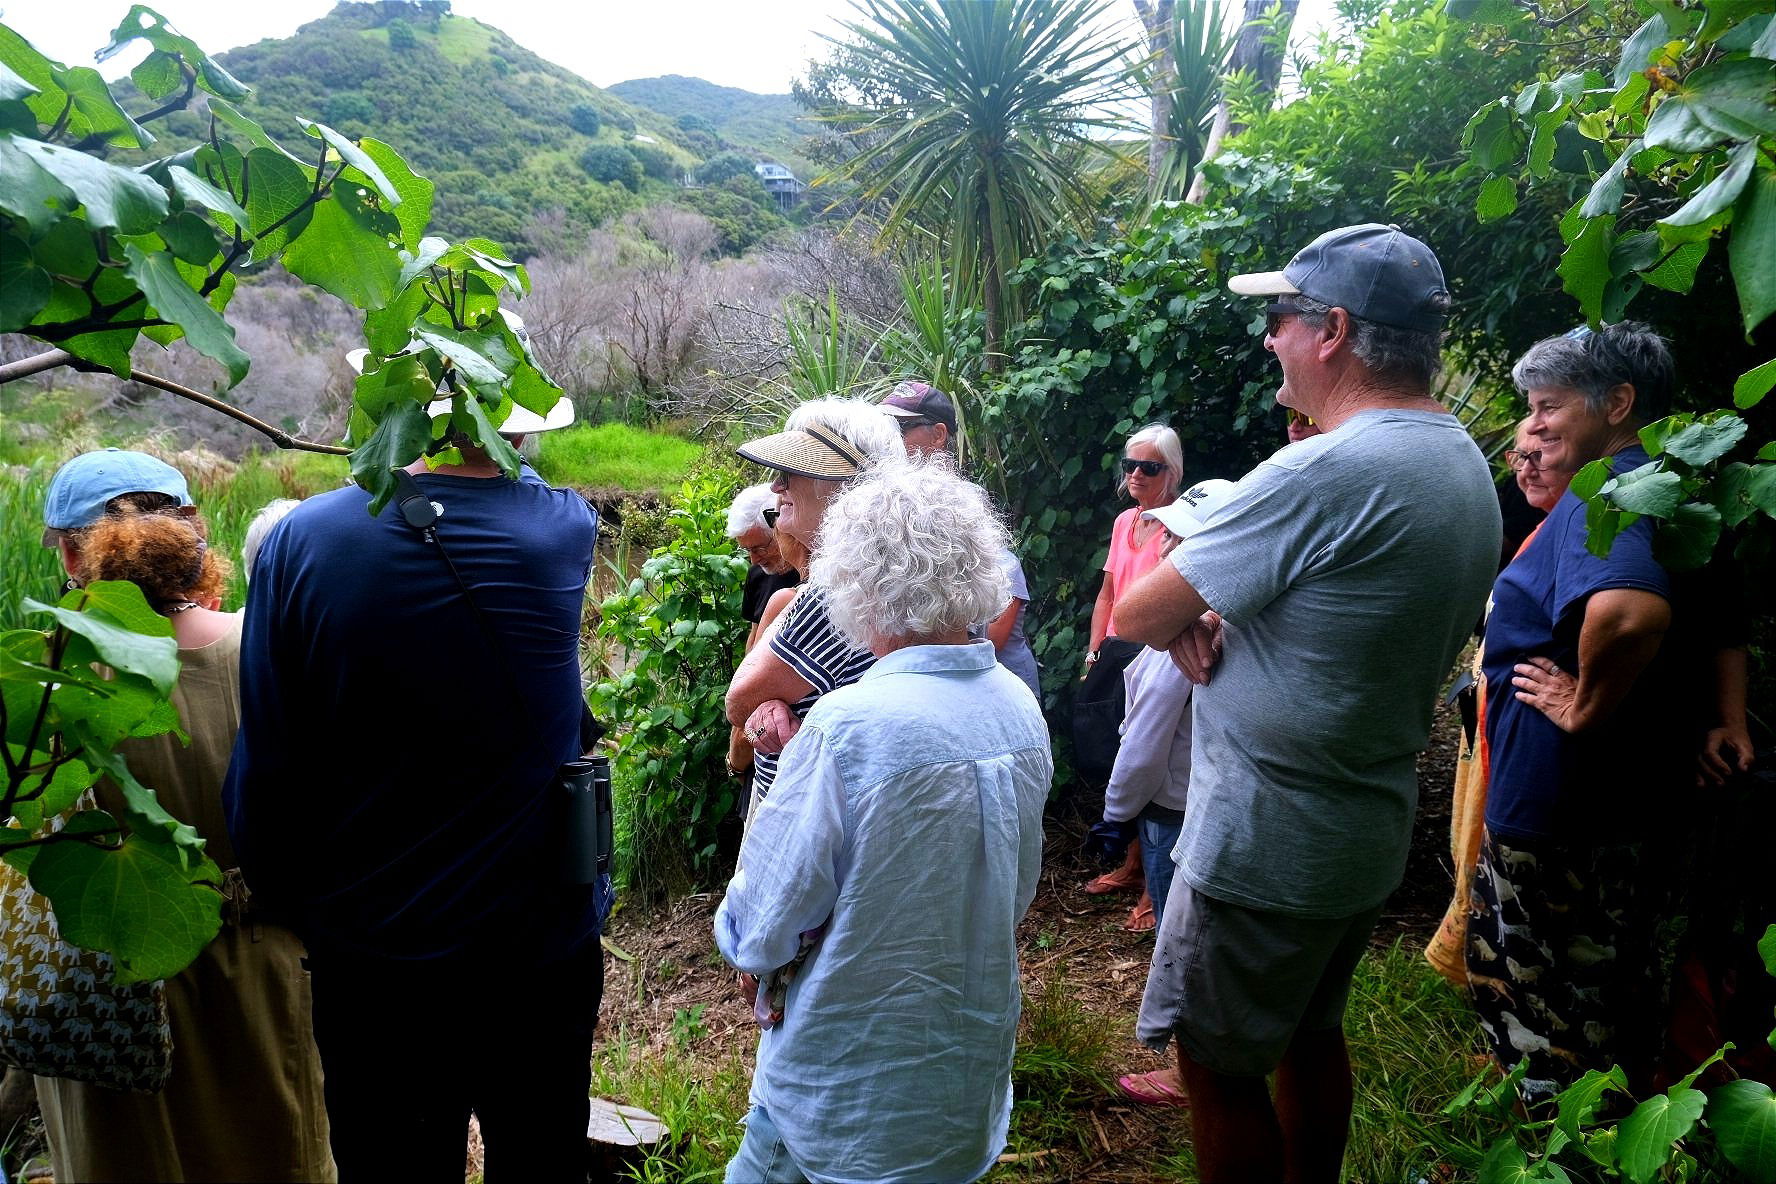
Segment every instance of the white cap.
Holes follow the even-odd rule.
[[[1172,534],[1180,538],[1186,538],[1205,525],[1213,515],[1230,497],[1236,486],[1234,482],[1223,479],[1208,479],[1188,487],[1171,504],[1144,511],[1141,516],[1145,519],[1156,521]]]

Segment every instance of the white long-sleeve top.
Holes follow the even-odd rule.
[[[1192,686],[1165,652],[1147,648],[1124,669],[1127,709],[1121,729],[1122,740],[1107,787],[1104,818],[1109,821],[1132,821],[1150,804],[1180,811],[1185,809],[1191,769],[1192,733]]]

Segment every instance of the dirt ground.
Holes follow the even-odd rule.
[[[1065,802],[1049,818],[1043,870],[1037,895],[1019,930],[1026,996],[1036,996],[1053,976],[1064,976],[1071,996],[1128,1037],[1123,1063],[1130,1072],[1163,1067],[1162,1059],[1134,1042],[1132,1033],[1153,946],[1152,934],[1129,934],[1120,928],[1134,899],[1128,895],[1090,896],[1081,888],[1098,871],[1077,854],[1088,822]],[[758,1031],[713,943],[710,926],[720,894],[686,897],[653,912],[621,909],[608,936],[629,960],[610,957],[599,1030],[608,1036],[624,1029],[637,1044],[664,1055],[678,1055],[672,1030],[675,1013],[703,1004],[706,1036],[691,1045],[692,1056],[718,1062],[739,1053],[749,1066]],[[1420,757],[1420,804],[1406,878],[1388,904],[1373,941],[1386,947],[1402,935],[1421,946],[1434,931],[1450,896],[1449,815],[1458,725],[1452,712],[1440,708],[1430,748]],[[1087,1153],[1061,1148],[1039,1161],[1043,1176],[1057,1180],[1119,1182],[1151,1179],[1154,1158],[1178,1142],[1178,1112],[1134,1106],[1107,1095],[1089,1112],[1099,1144]]]

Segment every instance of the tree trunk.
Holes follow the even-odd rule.
[[[1176,82],[1177,65],[1173,52],[1172,26],[1175,20],[1175,0],[1133,0],[1147,35],[1148,47],[1152,56],[1151,125],[1148,159],[1148,176],[1150,188],[1157,188],[1163,174],[1166,155],[1170,147],[1172,107],[1172,92]]]
[[[1281,74],[1283,60],[1281,47],[1273,47],[1266,40],[1263,19],[1274,1],[1280,3],[1282,19],[1291,29],[1301,0],[1244,0],[1244,20],[1229,65],[1229,73],[1245,70],[1255,75],[1260,93],[1274,96]],[[1219,103],[1202,159],[1205,163],[1217,154],[1225,137],[1242,130],[1243,125],[1234,126],[1224,97]],[[1200,167],[1185,200],[1196,205],[1202,201],[1205,179]]]

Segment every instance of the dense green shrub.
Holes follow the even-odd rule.
[[[635,141],[627,145],[627,149],[640,162],[645,176],[659,180],[674,181],[678,175],[678,166],[671,154],[658,146]]]
[[[985,398],[975,455],[987,458],[982,474],[1019,525],[1020,551],[1033,594],[1031,638],[1052,700],[1076,678],[1087,640],[1087,626],[1113,519],[1124,506],[1114,494],[1116,460],[1128,435],[1152,420],[1168,422],[1184,440],[1185,480],[1240,476],[1283,442],[1283,418],[1273,405],[1281,374],[1262,343],[1263,312],[1259,301],[1230,296],[1224,284],[1231,273],[1273,269],[1321,230],[1358,220],[1336,185],[1309,172],[1228,155],[1206,167],[1228,200],[1213,207],[1162,205],[1144,225],[1106,229],[1090,242],[1070,235],[1023,265],[1017,278],[1034,296],[1020,356]]]
[[[761,188],[754,184],[758,198],[736,194],[725,186],[687,190],[673,200],[696,211],[714,224],[719,236],[719,250],[724,255],[739,256],[789,224]]]
[[[569,113],[569,124],[576,131],[589,137],[597,137],[602,127],[602,119],[596,107],[586,103],[579,103],[572,106]]]
[[[753,159],[739,152],[729,151],[719,154],[705,161],[697,170],[697,178],[703,185],[717,185],[733,177],[755,177]]]
[[[619,784],[628,787],[627,801],[618,805],[629,839],[620,852],[619,875],[642,892],[683,889],[709,873],[717,850],[716,827],[734,808],[738,782],[725,770],[729,730],[722,705],[726,686],[740,656],[747,629],[740,610],[747,563],[725,536],[725,518],[734,483],[722,476],[694,476],[682,486],[668,515],[668,537],[621,593],[604,601],[597,635],[621,647],[623,673],[595,684],[589,696],[593,712],[613,730]]]
[[[584,152],[580,158],[581,167],[593,180],[609,183],[619,183],[633,191],[638,191],[643,181],[643,168],[640,162],[630,150],[621,146],[609,144],[595,144]]]

